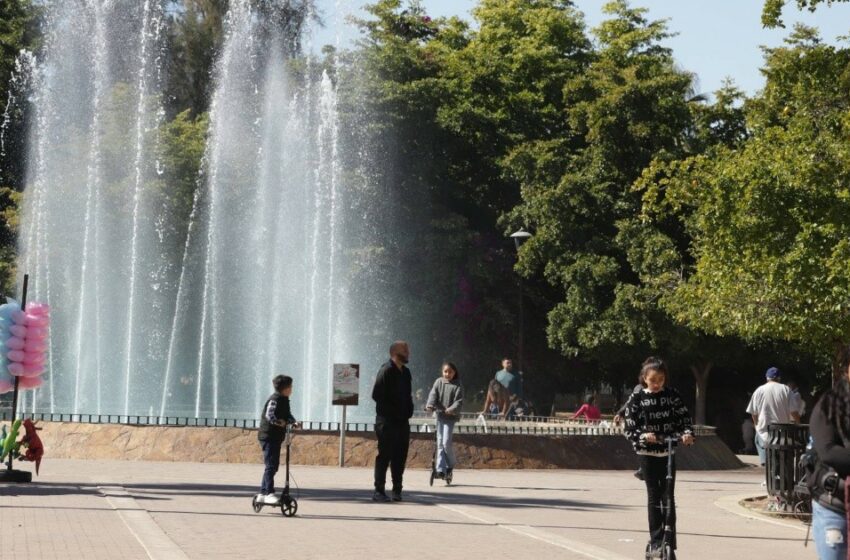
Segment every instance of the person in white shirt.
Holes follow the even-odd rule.
[[[798,412],[792,410],[791,389],[780,382],[781,376],[779,369],[771,366],[765,373],[766,383],[755,390],[747,407],[746,412],[752,415],[756,430],[754,441],[759,456],[760,464],[764,467],[766,459],[765,446],[768,439],[768,428],[769,424],[799,422],[800,417]]]
[[[806,404],[801,394],[798,386],[796,382],[792,380],[790,380],[786,383],[791,391],[791,408],[792,412],[797,412],[801,420],[804,415],[806,408]]]

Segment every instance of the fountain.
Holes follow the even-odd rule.
[[[225,40],[215,67],[207,146],[190,213],[175,220],[160,158],[161,148],[165,4],[164,0],[88,0],[48,4],[46,45],[33,77],[33,114],[21,246],[21,270],[33,275],[32,296],[50,303],[54,311],[48,383],[24,402],[26,410],[43,412],[243,418],[256,418],[276,373],[293,374],[297,384],[295,408],[303,418],[330,420],[335,416],[329,401],[331,363],[358,361],[375,370],[381,357],[353,340],[352,306],[346,295],[347,256],[351,251],[345,232],[351,200],[342,179],[336,85],[333,70],[300,55],[301,24],[285,20],[292,2],[231,1],[225,24]]]

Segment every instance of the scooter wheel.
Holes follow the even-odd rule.
[[[430,475],[429,486],[433,486],[434,481],[435,477],[435,472],[432,467]]]
[[[669,544],[665,544],[662,550],[662,557],[661,555],[662,560],[676,560],[675,552]]]
[[[297,500],[288,496],[285,496],[282,501],[281,505],[281,509],[282,513],[285,517],[291,517],[295,516],[298,508]]]
[[[256,495],[253,498],[252,503],[252,507],[254,512],[259,514],[263,506],[261,502],[259,502]]]
[[[452,473],[447,473],[445,479],[446,485],[452,485],[453,475]]]

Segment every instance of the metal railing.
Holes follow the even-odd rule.
[[[542,416],[512,416],[510,421],[517,422],[556,424],[562,424],[571,422],[571,420],[562,417]],[[461,412],[459,416],[460,421],[468,420],[473,422],[483,415],[488,420],[498,420],[501,415],[477,412]],[[431,421],[433,418],[433,413],[424,411],[415,411],[413,416],[412,421],[426,420]],[[577,422],[584,420],[578,418]]]
[[[181,427],[227,427],[253,430],[259,428],[259,420],[252,419],[199,418],[171,416],[124,415],[51,413],[26,413],[20,416],[36,421],[96,424],[112,424],[138,426]],[[455,427],[455,434],[565,436],[590,435],[622,436],[623,432],[622,427],[605,424],[578,423],[574,424],[559,422],[502,421],[494,422],[485,418],[484,423],[476,421],[481,415],[477,415],[471,423],[459,422]],[[340,422],[321,421],[303,421],[301,430],[307,431],[340,433]],[[345,422],[345,432],[356,433],[374,432],[374,422]],[[436,430],[433,422],[411,422],[411,433],[432,433]],[[716,428],[709,426],[695,426],[695,435],[714,435]],[[11,414],[3,411],[0,415],[0,421],[10,421]]]

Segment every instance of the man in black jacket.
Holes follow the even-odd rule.
[[[378,454],[376,459],[374,481],[375,490],[373,500],[379,502],[391,501],[385,492],[386,472],[390,466],[393,486],[392,491],[392,501],[401,501],[402,479],[408,452],[410,431],[409,420],[413,414],[412,383],[411,371],[405,366],[409,361],[410,352],[408,343],[404,341],[395,341],[390,348],[390,360],[382,366],[376,377],[372,397],[376,404],[376,415],[375,428],[378,444]]]

